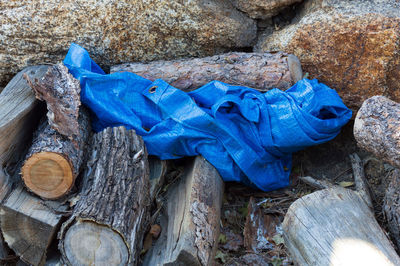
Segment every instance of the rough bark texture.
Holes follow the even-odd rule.
[[[86,148],[86,142],[90,134],[89,116],[86,110],[80,108],[80,83],[69,73],[67,68],[62,64],[50,66],[45,76],[40,81],[36,79],[33,81],[26,75],[24,76],[34,91],[38,99],[46,101],[48,112],[47,114],[48,120],[43,122],[34,138],[33,143],[26,157],[27,158],[22,169],[22,177],[27,187],[39,196],[46,198],[57,198],[67,193],[73,185],[75,179],[79,173],[84,157],[84,152]]]
[[[2,204],[0,213],[1,229],[5,240],[9,246],[23,261],[32,265],[36,265],[43,264],[46,258],[46,251],[57,231],[62,217],[60,214],[56,214],[41,200],[30,194],[21,185],[14,189]],[[60,210],[65,208],[56,202]]]
[[[80,99],[80,86],[79,81],[74,78],[63,64],[60,64],[51,66],[45,76],[40,81],[37,79],[33,83],[27,74],[25,77],[34,91],[36,96],[39,100],[46,101],[48,111],[47,116],[51,127],[61,134],[72,139],[79,137],[79,123],[78,125],[79,108],[81,104]]]
[[[143,237],[149,217],[149,171],[147,159],[147,153],[142,139],[132,130],[127,130],[123,127],[109,128],[95,135],[91,144],[92,148],[83,178],[83,185],[79,200],[76,205],[72,216],[64,225],[59,235],[61,239],[59,247],[62,253],[64,261],[69,265],[114,265],[137,264],[142,245]],[[94,243],[93,236],[101,236]],[[111,248],[105,253],[104,248]]]
[[[127,71],[132,72],[151,80],[162,79],[176,88],[188,91],[198,88],[214,80],[218,80],[224,82],[235,85],[241,85],[257,89],[261,91],[265,91],[272,88],[287,89],[300,79],[302,78],[302,72],[300,62],[295,56],[284,53],[229,53],[221,55],[209,57],[182,60],[164,61],[159,61],[147,63],[131,63],[115,66],[111,68],[111,72]]]
[[[382,96],[374,96],[364,102],[357,114],[354,125],[354,135],[357,142],[358,146],[372,153],[377,157],[382,159],[396,167],[400,167],[400,104],[397,103]]]
[[[159,238],[148,252],[144,260],[144,265],[211,265],[213,262],[218,241],[219,231],[220,215],[223,192],[223,182],[215,168],[201,156],[197,156],[190,165],[187,165],[187,169],[184,175],[175,183],[169,188],[166,198],[166,205],[163,209],[161,215],[160,220],[162,231]]]
[[[57,198],[67,194],[74,184],[75,179],[79,173],[84,159],[84,155],[87,148],[87,143],[90,133],[90,128],[89,117],[86,111],[82,109],[79,115],[79,129],[80,133],[72,140],[60,134],[50,126],[47,120],[43,121],[36,133],[34,137],[33,143],[27,155],[22,171],[22,177],[27,187],[39,196],[46,198]],[[54,166],[62,169],[62,173],[55,178],[54,173],[48,173],[49,177],[53,175],[54,179],[58,179],[57,183],[59,186],[47,184],[53,180],[41,180],[41,177],[33,174],[33,167],[40,167],[40,161],[51,161]],[[70,165],[64,167],[62,164]]]
[[[390,180],[391,180],[386,192],[384,200],[383,209],[385,213],[392,239],[393,238],[397,246],[400,250],[400,191],[400,170],[396,169],[391,173]]]
[[[285,245],[288,249],[295,263],[301,265],[400,265],[400,260],[392,245],[376,221],[373,214],[362,198],[356,193],[348,189],[337,187],[332,189],[321,190],[300,198],[291,205],[286,215],[282,225],[284,233]]]
[[[32,137],[32,133],[40,118],[43,113],[38,105],[38,102],[35,98],[34,94],[28,84],[23,78],[24,73],[32,79],[39,79],[44,76],[49,66],[34,66],[26,68],[15,76],[0,94],[0,167],[12,161],[18,161],[18,158],[26,147]]]
[[[103,67],[130,61],[148,61],[193,56],[204,56],[219,53],[233,48],[250,47],[256,37],[256,23],[234,7],[228,0],[202,0],[180,1],[156,0],[147,1],[127,0],[106,0],[102,1],[92,0],[65,0],[61,6],[57,0],[49,0],[44,4],[35,0],[2,0],[0,10],[0,78],[0,86],[10,79],[12,75],[24,67],[41,62],[56,63],[64,58],[69,46],[73,42],[85,46],[96,61]]]
[[[400,5],[399,1],[393,0],[382,1],[376,0],[361,0],[353,1],[331,0],[311,0],[306,3],[304,8],[296,19],[288,26],[271,34],[267,34],[259,38],[255,51],[284,51],[298,56],[302,64],[304,72],[308,72],[311,78],[316,78],[337,90],[348,106],[354,110],[358,109],[364,100],[374,95],[386,95],[396,100],[400,100],[400,30]]]
[[[254,19],[266,19],[276,15],[282,10],[289,6],[302,1],[303,0],[254,0],[250,1],[246,0],[231,0],[234,6]]]

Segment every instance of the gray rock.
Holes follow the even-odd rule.
[[[253,1],[245,0],[231,0],[232,2],[238,9],[247,14],[252,18],[257,19],[266,19],[276,15],[282,10],[287,7],[294,4],[303,1],[301,0],[251,0]]]
[[[17,71],[29,65],[48,62],[55,63],[63,59],[71,43],[74,42],[88,49],[93,57],[102,67],[129,61],[149,61],[157,59],[167,59],[192,56],[204,56],[222,52],[234,48],[251,46],[256,36],[256,23],[234,7],[228,0],[202,0],[182,1],[152,0],[146,1],[124,0],[71,0],[61,1],[51,0],[43,2],[31,0],[9,1],[2,1],[0,9],[0,86],[5,84]]]

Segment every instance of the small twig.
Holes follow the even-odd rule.
[[[365,201],[369,208],[373,209],[373,206],[370,193],[364,173],[364,164],[356,153],[354,153],[350,155],[351,164],[353,169],[354,179],[354,180],[356,187],[357,192],[364,201]]]

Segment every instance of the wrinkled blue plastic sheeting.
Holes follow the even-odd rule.
[[[95,130],[99,131],[107,127],[124,126],[129,129],[135,129],[137,133],[143,137],[149,153],[164,159],[173,159],[201,154],[218,170],[224,181],[236,181],[255,186],[264,191],[274,190],[288,185],[291,166],[291,154],[306,147],[326,142],[334,138],[351,117],[352,113],[344,104],[336,92],[318,81],[303,79],[286,91],[273,89],[265,93],[246,87],[229,85],[218,81],[211,82],[194,91],[187,93],[173,87],[161,80],[151,81],[129,72],[106,74],[90,57],[87,51],[78,45],[72,44],[64,62],[74,77],[80,81],[82,90],[81,95],[82,102],[92,110],[95,115],[93,126]]]

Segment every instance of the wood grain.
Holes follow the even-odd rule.
[[[295,201],[290,207],[285,217],[282,225],[284,233],[285,244],[295,262],[300,265],[400,265],[400,260],[391,243],[377,223],[372,212],[365,202],[358,194],[351,190],[339,187],[314,192]]]
[[[198,156],[188,164],[185,174],[169,188],[165,201],[166,202],[161,213],[160,221],[162,230],[159,238],[145,256],[144,265],[209,265],[213,263],[214,257],[216,251],[219,232],[220,213],[221,209],[223,192],[223,183],[221,178],[215,168],[201,156]]]
[[[1,230],[5,240],[11,249],[25,262],[34,265],[40,265],[44,263],[47,249],[51,242],[54,238],[59,227],[62,217],[60,214],[55,214],[53,210],[46,205],[42,200],[28,193],[22,185],[20,185],[12,191],[2,204],[0,214]],[[54,202],[60,210],[65,210],[65,206],[62,206],[60,203]]]
[[[49,67],[45,65],[29,67],[18,73],[9,83],[0,94],[0,166],[18,160],[22,152],[32,137],[32,133],[39,120],[43,113],[38,106],[38,102],[35,98],[34,94],[27,82],[23,79],[23,75],[25,74],[32,78],[42,78]]]

